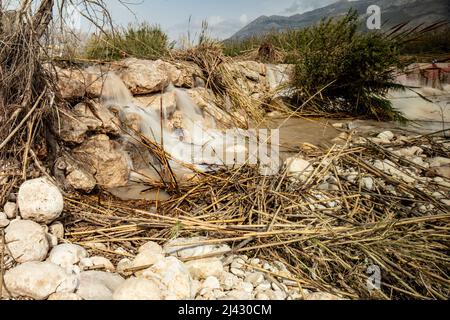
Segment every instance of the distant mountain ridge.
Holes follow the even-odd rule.
[[[413,25],[417,25],[422,23],[429,24],[438,21],[446,20],[450,22],[450,0],[364,0],[354,1],[342,0],[330,5],[308,12],[287,17],[278,15],[268,16],[262,16],[253,21],[232,36],[229,40],[241,40],[252,36],[261,35],[273,31],[281,31],[304,28],[319,22],[324,18],[344,16],[352,7],[359,13],[361,18],[365,18],[367,9],[371,5],[377,5],[381,7],[383,27],[388,28],[403,22],[409,22]]]

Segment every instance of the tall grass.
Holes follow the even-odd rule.
[[[153,26],[146,23],[136,25],[130,25],[113,33],[111,32],[106,34],[96,35],[92,36],[89,40],[85,50],[87,58],[91,59],[106,60],[118,60],[124,57],[129,56],[145,59],[158,59],[168,54],[169,50],[173,47],[173,43],[170,43],[167,35],[161,30],[159,26]]]
[[[389,89],[402,87],[394,83],[396,67],[401,67],[399,50],[396,41],[379,32],[362,33],[357,31],[359,24],[357,12],[351,11],[348,15],[339,20],[328,20],[307,29],[289,32],[284,35],[283,42],[278,43],[288,49],[287,62],[295,64],[295,68],[292,85],[297,89],[295,99],[302,104],[312,95],[323,88],[322,94],[315,99],[315,104],[326,111],[331,112],[344,112],[356,115],[363,115],[382,120],[404,120],[401,114],[393,109],[392,104],[385,97]]]
[[[447,27],[442,27],[432,32],[426,33],[412,41],[409,41],[402,45],[401,50],[402,54],[413,55],[443,54],[450,54],[450,27],[447,23]]]
[[[313,106],[321,111],[343,113],[367,116],[380,120],[405,120],[400,113],[394,110],[389,100],[385,97],[390,88],[402,88],[394,83],[395,77],[394,72],[395,68],[401,67],[399,45],[396,40],[380,32],[359,33],[360,22],[356,11],[350,11],[346,16],[339,19],[329,19],[308,28],[277,33],[271,33],[259,38],[252,38],[240,43],[225,43],[227,54],[236,55],[255,46],[267,46],[268,43],[284,53],[284,62],[295,66],[291,84],[295,90],[294,105],[300,105],[307,101],[309,106]],[[321,94],[310,100],[311,96],[321,90]]]

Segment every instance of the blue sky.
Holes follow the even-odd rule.
[[[152,24],[158,24],[168,33],[172,40],[178,40],[183,36],[187,36],[189,16],[192,16],[190,27],[191,34],[196,35],[200,29],[202,21],[207,19],[211,35],[220,39],[227,38],[256,18],[262,15],[291,15],[307,11],[330,4],[336,0],[130,0],[126,2],[135,4],[128,6],[134,14],[119,4],[117,0],[107,0],[114,21],[118,24],[124,25],[131,23],[147,21]]]

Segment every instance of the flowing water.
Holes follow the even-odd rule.
[[[163,146],[165,150],[170,156],[169,164],[177,179],[181,180],[193,173],[192,166],[196,171],[203,172],[211,171],[223,166],[231,166],[244,163],[251,152],[247,147],[248,140],[253,141],[258,140],[260,136],[238,129],[231,129],[226,132],[217,129],[211,116],[203,113],[201,108],[197,106],[185,90],[169,85],[165,92],[174,92],[176,103],[176,111],[169,115],[156,109],[142,105],[134,98],[120,78],[113,73],[109,73],[105,81],[101,102],[118,115],[122,123],[126,124],[130,130],[121,137],[128,150],[140,149],[142,154],[141,135],[147,139]],[[128,186],[111,190],[113,194],[125,199],[134,198],[139,198],[146,192],[145,183],[161,179],[157,172],[163,171],[148,151],[142,151],[148,154],[143,158],[150,159],[147,167],[134,168],[134,163],[130,164],[132,172]],[[267,154],[279,160],[278,152],[266,148]],[[155,194],[145,194],[147,200]],[[262,156],[261,151],[257,156]],[[209,124],[207,129],[205,123]]]

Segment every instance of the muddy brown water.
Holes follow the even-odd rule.
[[[273,119],[268,122],[269,129],[280,129],[280,151],[289,153],[294,152],[300,148],[306,143],[321,147],[327,147],[332,145],[332,140],[338,136],[341,132],[333,127],[332,125],[338,121],[326,119],[293,118],[292,118],[281,118],[277,119]]]

